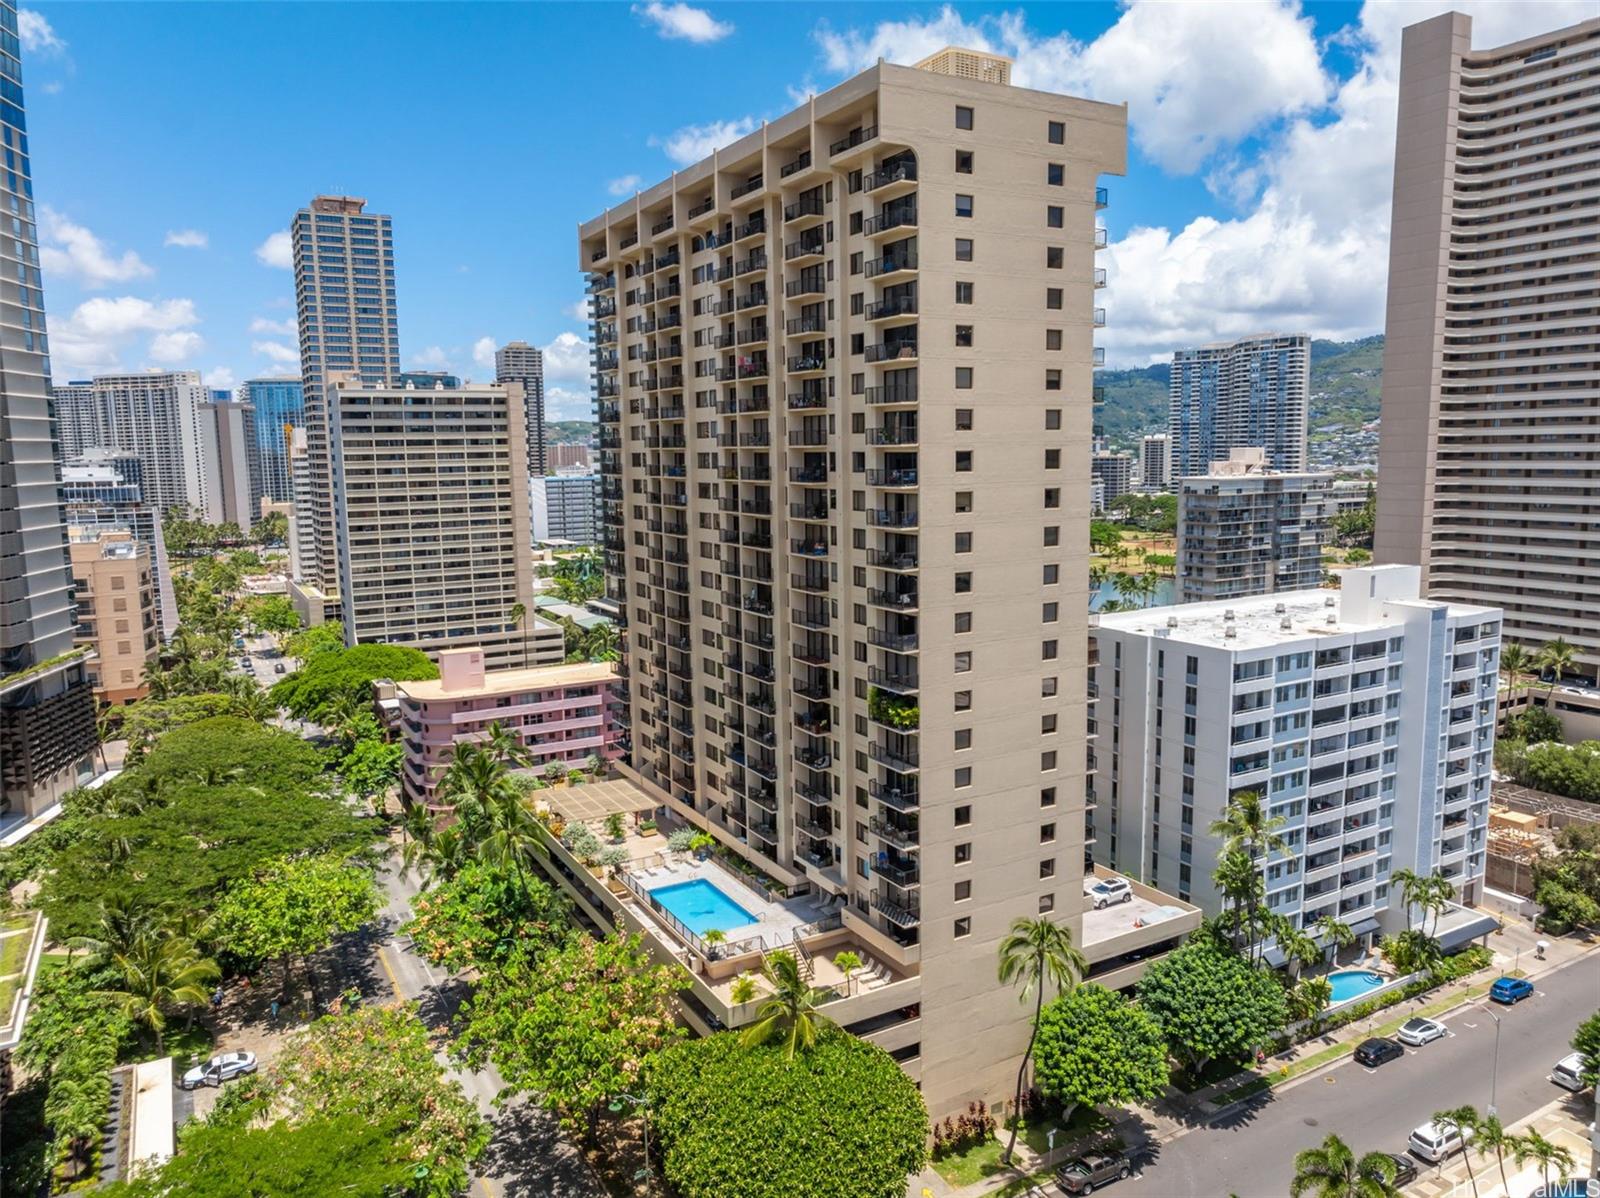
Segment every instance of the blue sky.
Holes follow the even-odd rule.
[[[294,211],[322,190],[356,194],[394,217],[403,361],[486,378],[484,348],[517,337],[546,346],[556,416],[588,416],[574,227],[610,203],[882,57],[909,62],[951,41],[1013,54],[1015,83],[1129,103],[1133,145],[1128,178],[1111,180],[1107,350],[1112,364],[1144,364],[1193,341],[1276,327],[1346,337],[1381,330],[1399,29],[1452,5],[1441,3],[1151,3],[1113,4],[325,4],[41,3],[24,10],[24,71],[56,376],[116,368],[195,368],[223,387],[260,374],[294,373],[292,285],[280,239]],[[1592,15],[1592,2],[1454,4],[1474,14],[1476,44],[1492,45]]]

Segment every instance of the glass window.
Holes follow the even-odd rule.
[[[971,106],[961,106],[957,105],[955,111],[956,128],[963,130],[973,130],[974,110]]]
[[[965,194],[956,194],[955,199],[955,215],[959,218],[969,218],[973,217],[974,203],[973,196]]]

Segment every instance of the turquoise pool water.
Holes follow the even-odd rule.
[[[1376,973],[1365,970],[1345,970],[1329,974],[1327,979],[1332,987],[1330,1006],[1356,999],[1384,985],[1384,979]]]
[[[650,896],[690,931],[701,936],[708,930],[715,929],[725,932],[757,922],[756,917],[730,898],[712,883],[702,878],[661,887],[650,891]]]

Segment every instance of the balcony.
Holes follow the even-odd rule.
[[[821,193],[809,193],[786,205],[784,209],[784,219],[786,223],[822,219],[825,214],[825,206]]]
[[[889,469],[867,469],[866,480],[869,486],[888,489],[915,489],[918,484],[918,470],[915,466]]]
[[[785,330],[787,335],[792,336],[811,334],[820,334],[826,331],[826,320],[821,315],[807,315],[787,320]]]
[[[890,923],[899,928],[916,928],[920,923],[920,915],[918,906],[903,906],[886,899],[878,892],[874,892],[872,899],[872,907]]]
[[[909,294],[890,297],[867,305],[865,314],[868,321],[881,321],[916,315],[918,311],[918,303],[916,294]]]
[[[825,250],[825,243],[823,237],[819,235],[807,235],[785,246],[784,255],[786,261],[794,261],[800,259],[823,254]]]
[[[780,179],[787,178],[808,168],[812,162],[812,153],[808,150],[799,154],[794,160],[780,168]]]
[[[918,527],[918,512],[914,509],[867,509],[868,526],[888,528],[911,529]]]
[[[864,234],[869,237],[881,236],[897,229],[911,229],[917,227],[917,210],[914,203],[888,206],[877,215],[870,218],[864,223]]]
[[[874,741],[869,747],[869,756],[893,771],[902,774],[913,774],[919,772],[918,755],[917,750],[909,747],[891,748]]]
[[[887,670],[873,665],[868,671],[869,683],[886,690],[902,694],[915,694],[919,691],[918,674],[915,670]]]
[[[733,228],[733,241],[737,242],[767,233],[767,227],[764,215],[759,215]]]
[[[819,295],[824,293],[826,289],[826,282],[824,277],[820,275],[809,275],[800,279],[791,281],[785,284],[785,297],[790,298],[806,295]]]
[[[882,569],[900,572],[910,572],[918,569],[918,556],[916,550],[885,550],[868,548],[868,564]]]
[[[915,425],[903,423],[896,425],[890,425],[877,428],[869,428],[866,433],[866,441],[869,446],[906,447],[918,445],[918,432]]]
[[[903,161],[890,166],[886,166],[867,175],[863,181],[863,191],[869,194],[897,184],[914,183],[918,177],[917,163],[913,161]]]
[[[789,480],[793,483],[806,486],[813,486],[826,485],[829,478],[829,472],[826,466],[820,465],[793,467],[789,468]]]
[[[744,182],[734,187],[731,192],[731,198],[737,200],[762,188],[764,184],[764,177],[758,174],[751,177]]]
[[[836,156],[846,151],[876,139],[878,135],[878,127],[875,125],[858,127],[843,137],[831,143],[829,149],[830,156]]]
[[[808,375],[819,374],[827,369],[827,358],[822,352],[788,357],[787,362],[788,373],[799,375]]]
[[[792,609],[791,614],[791,619],[794,624],[801,627],[820,630],[830,628],[831,618],[826,609],[814,608],[812,609]]]
[[[915,811],[919,808],[920,795],[916,788],[887,784],[874,780],[868,783],[870,796],[893,810],[904,812]]]
[[[918,267],[918,255],[913,243],[897,249],[878,258],[868,260],[865,265],[865,276],[869,279],[881,278],[905,272],[915,271]]]
[[[889,609],[903,613],[912,613],[918,609],[918,594],[916,590],[894,590],[869,588],[867,592],[867,602],[871,606]]]
[[[913,337],[865,346],[865,359],[867,363],[912,362],[917,358],[917,342]]]

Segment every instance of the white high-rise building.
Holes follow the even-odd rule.
[[[1146,435],[1142,437],[1138,476],[1138,489],[1148,492],[1164,492],[1170,490],[1173,481],[1171,443],[1167,433]]]
[[[92,382],[80,379],[63,385],[52,385],[50,389],[62,459],[67,460],[78,457],[92,450],[109,446],[106,414]]]
[[[105,423],[106,447],[134,452],[143,465],[145,498],[162,515],[175,506],[188,507],[197,518],[207,518],[208,440],[202,409],[212,398],[197,371],[150,372],[98,375],[91,384]]]
[[[597,526],[599,503],[599,477],[593,474],[558,474],[531,477],[529,481],[531,517],[534,541],[567,540],[582,544],[598,543]]]
[[[1112,506],[1118,498],[1134,489],[1134,458],[1128,453],[1103,451],[1091,454],[1091,478],[1103,481],[1104,487],[1103,503]]]
[[[1207,831],[1237,792],[1257,791],[1285,824],[1280,831],[1288,850],[1263,859],[1267,908],[1307,929],[1329,914],[1363,935],[1404,922],[1389,880],[1396,869],[1441,870],[1467,904],[1481,895],[1494,745],[1501,614],[1497,609],[1421,600],[1416,566],[1380,566],[1347,570],[1339,593],[1318,590],[1102,615],[1093,635],[1099,653],[1093,681],[1118,700],[1117,737],[1099,737],[1094,787],[1095,858],[1218,914],[1225,902],[1213,878],[1223,843]]]
[[[1211,462],[1225,459],[1233,448],[1261,447],[1270,468],[1285,473],[1305,470],[1310,366],[1310,337],[1305,334],[1265,334],[1234,341],[1181,350],[1174,354],[1169,397],[1170,468],[1173,478],[1204,473]]]
[[[262,476],[253,405],[245,402],[219,400],[201,405],[201,413],[205,446],[205,519],[214,525],[230,521],[247,533],[259,518],[262,493]]]

